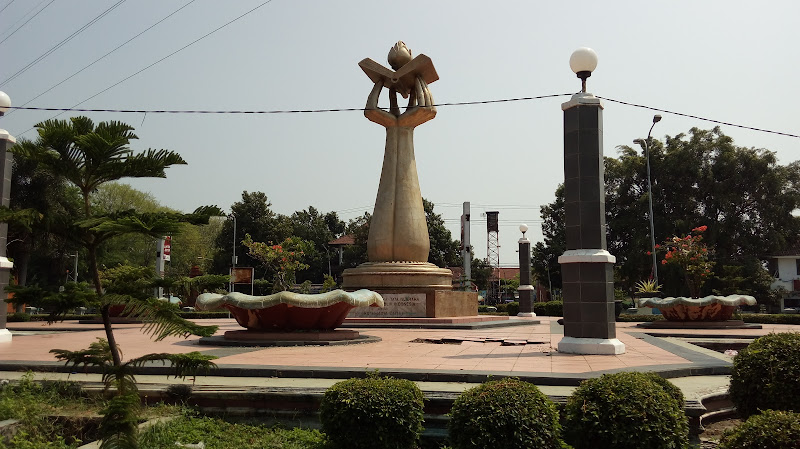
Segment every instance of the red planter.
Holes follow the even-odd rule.
[[[240,326],[250,330],[276,331],[325,330],[330,330],[340,326],[350,311],[354,306],[344,302],[339,302],[325,307],[315,308],[306,308],[283,304],[279,304],[262,309],[245,309],[229,304],[221,305],[230,311]]]

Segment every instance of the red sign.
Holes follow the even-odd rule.
[[[170,261],[171,249],[171,236],[165,236],[164,238],[163,255],[163,260],[166,261]]]

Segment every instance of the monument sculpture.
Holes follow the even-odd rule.
[[[412,58],[411,50],[400,40],[389,50],[388,61],[392,69],[387,68],[368,58],[358,64],[374,84],[367,100],[364,114],[367,119],[386,128],[386,140],[382,170],[367,242],[368,262],[343,272],[343,289],[367,288],[378,291],[383,295],[405,295],[403,303],[419,307],[409,315],[393,314],[390,300],[385,311],[365,310],[356,313],[382,313],[386,316],[464,316],[477,314],[477,296],[473,305],[471,298],[452,291],[452,272],[428,263],[430,244],[415,160],[413,135],[416,127],[435,118],[437,111],[428,85],[440,79],[430,58],[422,54]],[[384,88],[389,89],[389,111],[378,108],[378,100]],[[408,99],[407,108],[401,112],[397,98],[398,94]]]

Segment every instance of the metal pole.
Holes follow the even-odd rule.
[[[233,276],[236,266],[237,259],[236,254],[236,217],[232,212],[231,215],[233,222],[233,236],[232,257],[232,261],[231,278],[229,284],[229,292],[233,292],[234,290]]]
[[[463,202],[462,223],[462,252],[463,266],[464,286],[466,290],[471,290],[471,259],[470,226],[470,202]]]
[[[657,258],[656,253],[654,227],[653,202],[651,179],[650,162],[649,149],[650,137],[648,134],[648,138],[644,143],[646,157],[648,190],[649,210],[649,219],[651,243],[652,267],[655,285],[658,285]]]

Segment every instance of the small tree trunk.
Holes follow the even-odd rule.
[[[109,312],[110,304],[104,304],[101,308],[101,315],[106,336],[110,349],[114,366],[117,367],[121,366],[121,356],[114,336]],[[96,256],[96,246],[92,244],[87,247],[88,252],[87,257],[89,265],[89,270],[95,284],[95,289],[99,298],[102,298],[103,293]]]

